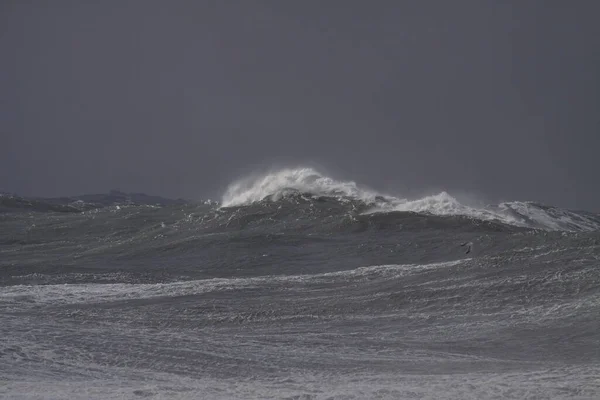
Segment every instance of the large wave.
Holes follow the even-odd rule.
[[[277,201],[287,196],[299,194],[316,198],[325,197],[335,198],[341,201],[360,201],[368,207],[365,213],[376,213],[402,211],[445,216],[464,216],[482,220],[495,221],[523,227],[550,230],[581,231],[600,230],[600,216],[589,213],[572,211],[530,202],[508,202],[482,207],[473,207],[462,204],[456,198],[445,192],[416,199],[409,199],[383,194],[359,185],[352,181],[340,181],[324,175],[312,168],[287,168],[261,175],[245,178],[230,184],[222,198],[221,207],[245,206],[264,201]]]

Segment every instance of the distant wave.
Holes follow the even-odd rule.
[[[107,207],[148,206],[159,206],[180,205],[188,203],[182,199],[174,200],[157,196],[153,196],[140,193],[126,193],[115,190],[111,190],[108,194],[92,194],[70,197],[44,198],[27,198],[12,194],[4,193],[0,193],[0,212],[26,210],[40,212],[67,212],[75,213]]]
[[[329,197],[344,202],[357,200],[366,206],[364,213],[381,213],[401,211],[442,216],[464,216],[481,220],[495,221],[511,225],[536,229],[574,231],[587,231],[600,230],[600,215],[583,212],[577,212],[530,202],[506,202],[481,208],[471,207],[460,203],[456,198],[445,192],[412,200],[386,195],[358,185],[353,181],[340,181],[324,175],[312,168],[288,168],[262,175],[245,178],[230,184],[222,198],[221,207],[231,207],[246,206],[265,201],[275,202],[292,195],[300,194],[314,198]]]

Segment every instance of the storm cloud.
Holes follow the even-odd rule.
[[[389,193],[411,197],[442,190],[494,200],[533,200],[560,206],[600,211],[600,187],[597,176],[600,166],[600,46],[599,3],[592,1],[452,1],[325,1],[102,1],[13,1],[0,3],[0,189],[25,195],[55,196],[107,191],[112,188],[193,199],[218,197],[232,180],[271,165],[315,165],[339,179],[350,179]]]

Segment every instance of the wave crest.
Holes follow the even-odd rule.
[[[303,193],[318,197],[334,197],[340,199],[359,200],[368,204],[383,200],[384,196],[367,189],[359,188],[354,181],[339,181],[326,176],[311,168],[298,168],[296,169],[284,169],[261,176],[246,178],[230,184],[222,198],[222,206],[227,207],[249,205],[267,199],[276,201],[287,195],[295,193]]]

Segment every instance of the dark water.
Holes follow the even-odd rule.
[[[0,222],[0,397],[14,399],[208,398],[213,399],[600,399],[600,234],[589,226],[598,217],[588,213],[566,215],[560,210],[530,205],[527,216],[517,208],[522,225],[463,216],[393,211],[369,214],[369,205],[359,200],[295,195],[224,209],[215,204],[128,205],[68,209],[4,201]],[[554,216],[560,229],[537,229],[535,215]],[[473,251],[467,255],[460,243],[473,241]]]

